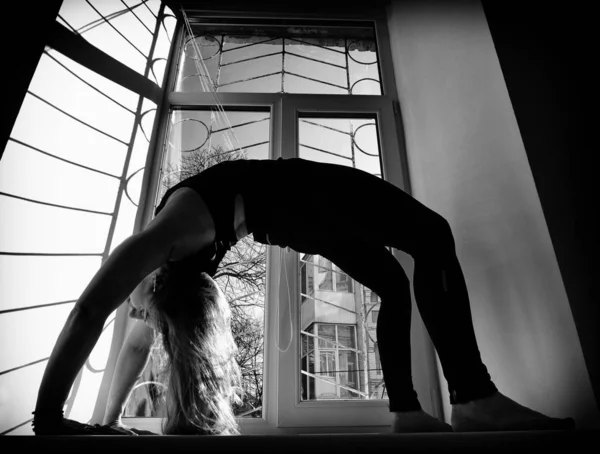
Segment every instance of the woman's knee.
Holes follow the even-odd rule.
[[[419,242],[419,247],[418,254],[436,255],[452,253],[455,254],[455,243],[452,229],[448,221],[441,215],[434,213],[427,220],[421,231],[421,238]]]

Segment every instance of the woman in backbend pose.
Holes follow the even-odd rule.
[[[472,323],[469,299],[449,222],[392,184],[357,169],[297,159],[239,160],[219,163],[169,189],[156,210],[155,217],[143,231],[126,239],[108,258],[85,289],[68,318],[54,348],[41,384],[35,411],[34,428],[37,434],[78,433],[83,425],[63,417],[62,409],[76,376],[97,341],[108,316],[127,299],[133,308],[133,315],[146,321],[149,328],[138,327],[127,342],[137,347],[122,351],[109,402],[106,421],[125,433],[129,431],[119,423],[124,402],[148,356],[151,329],[161,332],[170,363],[165,433],[238,434],[231,407],[239,382],[239,370],[234,358],[235,346],[230,330],[228,305],[212,277],[227,250],[250,232],[256,241],[325,257],[382,298],[377,335],[383,373],[394,418],[393,432],[559,429],[573,427],[573,420],[550,418],[518,404],[498,391],[480,357]],[[452,407],[451,427],[422,411],[412,384],[410,338],[411,304],[409,281],[401,266],[386,247],[392,247],[410,254],[415,262],[413,283],[418,308],[440,359],[449,388]],[[312,204],[307,212],[305,200],[316,200],[339,193],[357,209],[332,210],[329,204]],[[374,216],[355,216],[355,212],[368,212]]]

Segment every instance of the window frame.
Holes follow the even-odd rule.
[[[298,253],[268,246],[265,312],[265,337],[263,391],[263,412],[261,418],[238,418],[242,434],[258,434],[360,432],[389,432],[391,417],[386,400],[307,402],[301,402],[300,373],[299,367],[302,356],[300,333],[300,274]],[[342,95],[218,92],[219,100],[224,107],[233,106],[264,107],[270,111],[270,159],[298,157],[298,120],[303,115],[321,115],[325,116],[346,115],[369,116],[376,119],[381,157],[382,178],[410,193],[408,167],[388,33],[386,18],[379,13],[371,17],[361,17],[360,22],[371,21],[375,27],[382,95]],[[158,107],[146,174],[143,184],[137,227],[145,226],[152,217],[158,186],[167,121],[173,107],[205,107],[214,105],[214,99],[210,93],[183,93],[173,92],[181,46],[185,37],[180,20],[177,25],[167,69],[168,81],[164,85],[162,102]],[[159,432],[161,418],[123,418],[126,424]],[[438,383],[437,370],[413,371],[414,380],[423,379],[429,384]],[[428,336],[421,336],[422,345],[412,345],[419,355],[434,356]],[[294,336],[286,353],[279,351],[278,346],[285,348],[290,338],[288,319],[291,315]],[[434,412],[441,406],[433,392],[431,396]],[[219,12],[215,16],[234,19],[237,14]],[[406,264],[406,258],[395,251],[402,264]],[[285,279],[289,281],[290,299]],[[288,307],[298,308],[290,314]],[[260,14],[254,18],[268,17]],[[278,343],[271,341],[277,336]]]

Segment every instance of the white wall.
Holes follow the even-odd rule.
[[[469,289],[475,329],[484,362],[499,389],[518,402],[551,416],[576,418],[579,427],[599,427],[599,419],[575,326],[520,134],[483,10],[479,1],[391,0],[388,19],[395,75],[403,117],[413,196],[447,218],[452,227]],[[441,376],[445,415],[449,421],[449,403],[445,380]]]

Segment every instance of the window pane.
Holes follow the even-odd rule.
[[[340,387],[340,398],[353,399],[361,396],[356,392],[353,392],[353,390],[359,391],[358,372],[358,365],[356,359],[356,353],[352,351],[339,351],[339,383],[346,386],[344,387]]]
[[[319,348],[335,348],[336,344],[336,340],[335,325],[329,325],[319,324],[318,326]]]
[[[10,137],[43,151],[70,161],[118,176],[122,171],[127,151],[127,145],[87,126],[58,111],[42,101],[28,94],[24,100]],[[43,117],[43,121],[35,120]]]
[[[330,261],[322,257],[319,257],[319,266],[317,267],[316,280],[319,290],[333,290],[333,283],[332,266]]]
[[[342,292],[353,293],[353,282],[351,278],[346,274],[341,271],[336,265],[334,268],[335,271],[336,289],[337,292]]]
[[[11,352],[2,358],[7,368],[12,360],[15,367],[47,357],[70,309],[98,268],[108,249],[108,242],[116,222],[117,230],[131,234],[133,225],[131,213],[123,216],[125,209],[119,210],[130,194],[135,201],[136,176],[143,175],[149,142],[139,135],[137,117],[150,136],[152,129],[152,115],[143,110],[136,112],[141,97],[50,49],[46,49],[41,57],[0,162],[0,210],[2,222],[0,240],[0,263],[1,281],[0,310],[8,310],[0,315],[0,330],[14,341]],[[110,322],[90,356],[81,379],[75,388],[76,398],[71,400],[65,416],[87,421],[92,415],[110,351],[113,326]],[[85,8],[86,2],[64,1],[63,8]],[[126,188],[120,208],[116,204],[122,187]],[[96,31],[90,26],[90,32],[80,31],[90,37]],[[36,276],[36,285],[31,285],[31,276]],[[78,20],[86,16],[72,15]],[[21,331],[10,330],[17,325]]]
[[[0,255],[0,310],[5,310],[75,300],[79,297],[99,267],[101,261],[101,257],[95,257],[33,256],[12,256]],[[35,276],[36,285],[31,285],[32,276]]]
[[[325,377],[335,377],[336,366],[335,363],[335,352],[325,351],[320,351],[320,376]]]
[[[188,35],[182,51],[176,86],[178,91],[186,92],[211,90],[231,92],[300,93],[331,94],[381,94],[374,30],[372,26],[364,25],[338,27],[270,24],[265,20],[265,25],[257,26],[192,23],[193,38]]]
[[[31,412],[35,407],[38,392],[41,381],[47,362],[45,361],[8,373],[0,375],[0,389],[3,395],[2,404],[2,411],[0,411],[0,432],[4,432],[32,418]],[[12,435],[17,434],[16,430],[8,433],[8,435]],[[28,435],[34,435],[30,429]],[[30,423],[24,426],[31,428]]]
[[[321,326],[337,326],[339,346],[327,345],[328,348],[335,349],[338,369],[336,399],[386,399],[385,387],[373,348],[376,341],[376,321],[371,313],[372,298],[378,299],[369,289],[354,281],[339,268],[322,257],[318,259],[314,297],[306,299],[300,306],[302,326],[308,326],[316,322],[325,324],[320,326],[319,337],[323,337]],[[338,164],[357,168],[376,176],[382,176],[376,118],[316,118],[299,116],[299,157],[310,160]],[[346,198],[341,194],[333,198],[328,194],[323,194],[323,200],[331,205],[331,210],[341,209],[334,203],[338,198],[345,201],[346,206],[352,206],[353,201]],[[319,340],[319,347],[332,343]],[[317,398],[322,395],[317,380]],[[328,273],[321,268],[334,269]],[[347,248],[353,249],[350,243]],[[311,194],[311,200],[316,196]]]
[[[4,196],[0,196],[0,212],[3,216],[2,231],[0,238],[0,251],[13,252],[48,253],[103,253],[106,241],[111,218],[107,216],[69,210],[41,205]]]
[[[307,254],[302,258],[301,269],[302,277],[301,275],[302,294],[307,296],[302,296],[302,303],[308,298],[314,295],[314,273],[313,256]]]
[[[4,347],[0,356],[0,372],[39,360],[48,357],[69,314],[75,303],[67,304],[35,309],[4,313],[0,318],[0,344]],[[19,348],[6,348],[11,345]]]
[[[340,349],[347,348],[356,348],[355,335],[354,326],[350,326],[338,325],[338,340]]]
[[[44,202],[85,209],[110,213],[114,211],[118,188],[120,183],[118,179],[70,164],[12,141],[8,141],[0,168],[0,191],[14,195]]]
[[[377,323],[379,311],[377,310],[373,310],[372,313],[372,321],[373,323]]]

